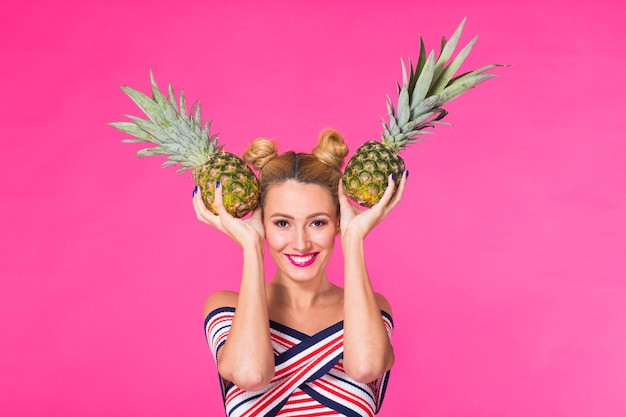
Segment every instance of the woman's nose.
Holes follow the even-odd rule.
[[[294,245],[294,249],[301,251],[303,251],[309,247],[310,241],[307,231],[303,229],[299,229],[296,233],[293,244]]]

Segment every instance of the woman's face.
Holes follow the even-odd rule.
[[[326,266],[332,254],[336,235],[339,229],[338,222],[337,209],[332,200],[330,192],[325,188],[316,184],[305,184],[290,180],[284,183],[272,186],[269,190],[265,200],[264,215],[264,228],[269,251],[281,273],[294,280],[304,281],[325,275]]]

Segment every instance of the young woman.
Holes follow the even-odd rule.
[[[370,209],[362,211],[349,202],[341,187],[341,168],[348,150],[342,138],[337,132],[329,130],[321,133],[318,146],[310,154],[289,152],[278,155],[275,143],[265,139],[257,139],[244,154],[244,159],[258,170],[261,190],[260,207],[246,220],[236,219],[227,214],[223,206],[220,185],[216,184],[215,202],[219,215],[213,215],[203,204],[198,194],[193,201],[198,219],[220,230],[238,243],[243,251],[243,268],[239,292],[221,291],[211,295],[205,303],[205,332],[218,367],[227,416],[317,416],[326,415],[370,416],[379,411],[394,357],[390,339],[392,328],[391,307],[383,296],[373,291],[366,268],[363,245],[366,235],[385,218],[401,199],[406,179],[405,174],[395,195],[392,177],[382,200]],[[345,267],[342,288],[329,282],[326,267],[333,252],[336,235],[340,235]],[[277,267],[275,275],[266,283],[263,259],[265,254],[264,242]]]

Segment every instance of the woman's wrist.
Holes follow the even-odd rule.
[[[249,251],[253,253],[258,252],[263,253],[264,244],[263,239],[258,234],[255,236],[251,236],[240,242],[240,244],[244,252]]]
[[[344,252],[351,249],[362,249],[365,236],[361,232],[357,230],[351,230],[349,229],[342,233],[341,242]]]

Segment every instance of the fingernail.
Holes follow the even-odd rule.
[[[392,173],[392,180],[394,180],[395,182],[396,177],[395,173]]]
[[[195,186],[192,194],[192,197],[195,196],[198,191],[198,186]]]
[[[409,174],[409,172],[410,171],[406,170],[405,175],[406,178],[408,178]]]
[[[216,188],[219,188],[221,185],[220,181],[217,181],[216,184]]]

